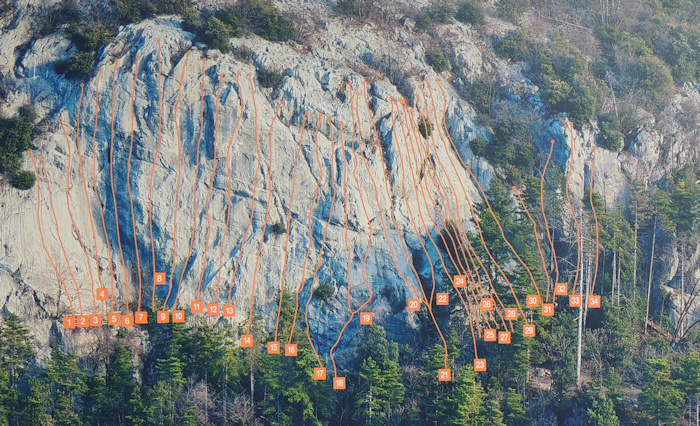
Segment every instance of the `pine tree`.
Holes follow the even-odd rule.
[[[392,410],[403,403],[405,388],[401,382],[397,364],[387,358],[381,366],[371,356],[364,360],[360,369],[356,403],[356,415],[367,424],[385,424],[387,419],[391,416]]]
[[[436,402],[436,412],[429,416],[440,424],[461,425],[486,424],[490,423],[490,419],[485,418],[484,402],[486,398],[486,394],[481,386],[477,381],[474,371],[466,367],[453,381],[449,386],[450,388],[444,396]]]
[[[656,420],[658,425],[675,422],[680,416],[683,399],[680,390],[678,389],[679,381],[671,379],[671,371],[668,359],[667,358],[648,360],[649,366],[646,371],[643,389],[639,399],[644,412]]]
[[[10,385],[9,376],[4,370],[0,368],[0,426],[9,425],[11,412],[11,407],[15,407],[17,403],[16,395]]]
[[[133,359],[134,355],[130,349],[124,346],[118,346],[110,358],[110,361],[106,368],[105,385],[105,398],[102,410],[102,417],[108,419],[113,418],[122,423],[125,419],[127,414],[131,413],[132,407],[130,401],[138,385],[135,378],[136,369],[133,363]]]
[[[526,415],[526,411],[523,405],[522,397],[512,388],[508,388],[506,395],[502,402],[502,409],[504,416],[504,420],[506,424],[515,426],[522,425],[526,425],[530,424],[530,419]]]
[[[592,399],[592,407],[587,410],[588,419],[587,424],[593,426],[618,426],[620,422],[615,412],[612,400],[604,394],[599,394]]]
[[[54,425],[55,423],[49,412],[51,401],[51,396],[49,387],[36,378],[29,378],[29,395],[25,398],[22,411],[22,424],[35,425]]]
[[[34,354],[30,344],[31,336],[29,330],[22,322],[18,316],[14,314],[10,314],[6,319],[0,330],[0,366],[9,374],[10,386],[16,390],[18,385],[24,376],[26,369],[34,357]]]
[[[51,357],[43,374],[44,379],[51,392],[52,408],[52,415],[57,425],[76,425],[81,424],[78,401],[87,389],[85,374],[78,365],[77,357],[73,354],[67,353],[55,348],[51,352]]]

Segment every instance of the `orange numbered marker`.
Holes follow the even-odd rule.
[[[419,311],[420,309],[420,299],[409,299],[408,301],[408,305],[407,307],[408,311]]]
[[[540,304],[540,300],[538,295],[527,295],[526,299],[526,303],[527,307],[533,308],[534,307],[538,307]]]
[[[134,323],[137,324],[147,324],[148,322],[148,312],[144,311],[136,311],[134,315]]]
[[[601,306],[601,297],[598,295],[590,295],[588,301],[588,307],[591,308],[600,308]]]
[[[454,286],[457,288],[465,288],[466,286],[466,276],[464,275],[458,275],[454,277]]]
[[[108,300],[108,290],[105,288],[101,288],[97,289],[96,299],[99,301],[104,301]]]
[[[436,304],[439,305],[448,305],[448,294],[446,293],[437,293],[436,298]]]
[[[298,353],[297,344],[288,344],[286,345],[285,346],[285,356],[289,356],[296,357]]]
[[[121,324],[121,314],[119,313],[110,313],[108,316],[108,325],[113,326],[117,326]]]
[[[554,304],[552,303],[544,303],[542,306],[542,315],[545,316],[553,316],[554,314]]]
[[[128,328],[133,327],[134,323],[134,319],[133,315],[122,315],[121,318],[121,326],[124,327]]]
[[[326,380],[326,378],[327,372],[325,368],[315,368],[314,371],[314,380]]]
[[[216,316],[220,315],[220,308],[218,304],[213,303],[207,305],[207,315],[210,316]]]
[[[570,295],[569,298],[569,306],[572,307],[581,307],[582,305],[582,300],[581,295]]]
[[[90,327],[97,327],[102,326],[102,316],[98,314],[93,314],[95,315],[90,315]]]
[[[158,273],[154,273],[154,281],[156,285],[165,285],[166,283],[166,277],[165,273],[161,272],[156,272]]]
[[[500,331],[498,334],[498,343],[501,344],[510,344],[511,342],[511,333],[508,331]]]
[[[63,318],[63,323],[64,329],[74,329],[76,326],[76,318],[72,316],[68,316]]]
[[[170,315],[168,311],[158,311],[157,316],[157,323],[169,323],[169,321]]]
[[[478,372],[482,372],[486,371],[486,359],[474,359],[474,371]]]
[[[438,374],[438,380],[441,381],[451,381],[451,369],[439,369]]]
[[[280,354],[280,343],[276,341],[272,341],[267,343],[267,348],[268,354]]]
[[[223,306],[223,316],[226,317],[234,317],[236,312],[236,308],[235,305],[228,305],[228,304]]]
[[[360,324],[365,325],[371,325],[373,322],[373,314],[370,312],[362,312],[360,315]]]
[[[489,298],[485,298],[481,300],[480,307],[481,311],[492,311],[494,306],[494,304],[493,299]]]
[[[527,324],[523,326],[523,336],[526,337],[535,337],[536,333],[535,325],[533,324]]]
[[[566,296],[568,293],[568,284],[566,283],[556,283],[555,288],[555,293],[554,291],[555,296]]]
[[[333,388],[337,390],[342,390],[346,389],[346,378],[344,377],[335,377],[333,381]]]
[[[201,301],[192,301],[191,304],[191,310],[190,308],[191,313],[203,313],[203,302]]]
[[[517,308],[505,308],[505,316],[506,320],[512,321],[517,320],[518,316],[518,313]]]
[[[484,330],[484,341],[491,342],[495,342],[497,338],[497,333],[495,329],[488,329]]]
[[[84,328],[89,327],[90,320],[89,319],[89,315],[78,315],[77,318],[77,327],[82,328]]]
[[[241,346],[244,347],[253,347],[253,335],[250,334],[246,334],[241,336]]]
[[[173,323],[184,323],[185,321],[185,311],[183,310],[174,310],[173,313]]]

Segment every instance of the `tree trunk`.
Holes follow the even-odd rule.
[[[617,274],[617,252],[613,250],[613,259],[612,286],[612,298],[611,303],[614,307],[615,301],[615,289]],[[619,292],[619,283],[618,285],[618,294]]]
[[[649,315],[650,302],[651,286],[653,278],[654,253],[655,249],[656,227],[656,217],[654,220],[654,224],[652,240],[652,246],[650,260],[649,278],[648,280],[647,297],[646,312],[644,328],[644,335],[646,336],[647,334]]]
[[[638,256],[637,252],[638,248],[638,208],[637,201],[635,201],[635,207],[634,230],[634,256],[633,263],[634,267],[633,274],[633,285],[635,300],[636,296],[637,286],[636,284],[637,280],[637,260]]]
[[[684,246],[685,245],[681,244],[681,290],[680,299],[681,297],[680,303],[681,315],[679,318],[679,323],[678,325],[680,329],[680,335],[683,335],[684,325],[684,317],[682,313],[684,309],[684,295],[685,291],[684,280],[684,265],[685,259]]]
[[[581,388],[581,377],[580,379],[581,371],[582,333],[583,315],[583,305],[585,304],[583,300],[584,292],[585,291],[581,291],[581,296],[582,300],[579,309],[578,324],[577,347],[577,363],[576,370],[577,384],[577,388]],[[583,286],[582,273],[579,276],[580,283],[580,287]]]

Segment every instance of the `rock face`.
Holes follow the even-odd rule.
[[[408,298],[430,281],[430,267],[420,242],[422,238],[438,273],[443,267],[427,235],[436,239],[446,217],[436,214],[431,199],[443,215],[450,212],[470,230],[473,226],[467,200],[476,203],[482,198],[469,169],[486,191],[494,170],[485,160],[473,156],[468,141],[489,132],[476,124],[474,111],[449,83],[443,81],[444,95],[419,43],[411,51],[401,46],[412,37],[410,25],[388,35],[367,24],[348,31],[343,21],[328,21],[320,42],[309,51],[253,38],[230,40],[235,50],[250,49],[252,61],[201,49],[174,17],[164,17],[121,28],[113,42],[100,51],[98,72],[80,85],[54,73],[52,63],[73,53],[70,42],[59,34],[36,40],[16,63],[0,62],[2,73],[16,75],[16,87],[6,95],[7,111],[30,101],[48,129],[35,140],[39,187],[25,193],[0,184],[0,306],[27,319],[41,345],[60,337],[74,350],[90,350],[102,338],[94,332],[62,333],[60,322],[63,315],[109,311],[132,311],[153,305],[153,273],[165,272],[167,285],[155,288],[158,299],[188,307],[191,300],[235,304],[238,309],[232,324],[248,324],[252,293],[255,297],[253,311],[268,329],[274,328],[280,291],[299,293],[303,311],[311,286],[329,282],[336,292],[327,303],[313,299],[309,309],[312,339],[325,354],[350,316],[346,303],[348,290],[354,310],[373,294],[368,306],[393,339],[401,340],[416,319],[403,309]],[[630,163],[644,162],[653,170],[656,139],[641,133],[632,155],[598,150],[594,180],[607,205],[613,206],[625,199]],[[465,25],[454,24],[449,36],[465,79],[487,66],[520,75],[501,62],[487,63]],[[575,133],[571,190],[578,207],[590,177],[590,160],[596,129],[589,126]],[[552,164],[567,170],[571,160],[569,122],[548,121],[538,142],[544,162],[551,138],[556,141]],[[393,53],[410,71],[401,83],[367,71],[369,65],[380,67]],[[261,88],[255,72],[260,66],[285,71],[282,85],[276,90]],[[423,116],[434,124],[433,136],[426,141],[415,128]],[[115,295],[104,304],[95,300],[95,289],[104,285]],[[18,36],[2,35],[0,47],[12,47]],[[270,229],[279,222],[290,234],[276,233]],[[25,156],[24,168],[35,168],[29,155]],[[406,109],[395,100],[408,96]],[[349,337],[356,333],[356,321],[347,331]],[[441,126],[443,110],[449,137]],[[519,77],[516,83],[537,89]]]

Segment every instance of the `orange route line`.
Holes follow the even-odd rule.
[[[355,310],[352,309],[350,290],[350,258],[351,254],[347,240],[348,225],[347,208],[347,195],[346,191],[347,185],[347,161],[342,133],[342,121],[341,124],[341,146],[343,147],[344,177],[344,183],[343,187],[344,195],[345,231],[345,242],[348,253],[348,267],[347,298],[348,308],[350,312],[350,317],[341,330],[336,341],[329,351],[334,370],[334,376],[337,376],[337,367],[333,353],[339,344],[346,329],[359,311],[371,301],[373,293],[365,275],[366,269],[366,263],[371,246],[372,234],[372,226],[369,217],[356,173],[357,169],[357,155],[354,155],[354,167],[353,176],[356,182],[361,201],[362,206],[369,228],[369,236],[361,271],[362,279],[369,292],[369,298]],[[353,125],[351,142],[354,144],[355,126],[355,116],[352,109],[353,102],[351,98],[351,110]],[[358,147],[362,154],[361,137],[358,136]],[[360,132],[359,127],[359,115],[358,118],[358,132]],[[351,97],[354,97],[352,93],[351,88]]]
[[[467,266],[471,263],[477,276],[480,288],[488,294],[489,292],[484,290],[481,284],[481,279],[476,264],[473,259],[469,250],[471,244],[462,223],[461,210],[455,189],[449,176],[446,174],[447,179],[454,196],[456,207],[457,216],[458,236],[460,241],[468,243],[468,247],[466,251],[468,255]],[[424,80],[428,88],[431,98],[431,103],[433,107],[433,115],[436,121],[436,127],[443,145],[447,148],[445,139],[441,129],[440,122],[437,115],[437,110],[433,93],[428,80]],[[453,161],[448,154],[448,159],[458,177],[461,186],[466,197],[466,190],[465,190]],[[426,95],[422,86],[420,88],[423,95],[425,107],[429,112]],[[437,153],[437,146],[434,134],[432,134],[432,140]],[[438,161],[442,169],[447,172],[438,155],[437,157]],[[445,120],[446,110],[446,104],[443,110],[443,121]],[[464,255],[464,248],[460,243],[460,249]],[[496,292],[496,297],[503,308],[503,306]]]
[[[111,300],[111,312],[115,312],[114,311],[115,274],[111,246],[106,226],[106,222],[102,205],[98,190],[97,177],[97,152],[96,136],[98,127],[99,113],[99,82],[102,71],[101,67],[98,72],[96,84],[95,122],[94,127],[92,145],[93,143],[93,187],[98,203],[97,203],[102,221],[102,226],[105,236],[110,270],[111,286],[110,298]],[[103,315],[104,313],[104,302],[103,304]]]
[[[173,261],[171,267],[169,282],[169,290],[166,302],[169,297],[171,292],[176,261],[177,253],[177,227],[178,213],[180,202],[182,174],[181,172],[182,160],[181,133],[180,125],[178,121],[179,107],[181,100],[181,94],[184,81],[184,75],[191,50],[188,50],[185,57],[178,89],[178,96],[175,107],[174,120],[176,130],[178,149],[178,171],[176,195],[176,200],[174,210],[173,237]],[[154,279],[153,307],[155,310],[155,278],[151,277]]]
[[[448,200],[447,191],[441,181],[438,173],[435,167],[431,161],[429,161],[430,157],[429,150],[429,138],[426,139],[425,152],[425,159],[423,160],[423,164],[427,164],[429,169],[435,173],[435,179],[428,171],[427,175],[445,204],[446,208],[445,213],[449,213],[454,222],[461,222],[452,211]],[[415,149],[423,159],[423,150],[421,149],[423,145],[420,139],[416,134],[415,124],[407,114],[407,120],[409,120],[409,132],[411,144],[411,151],[415,157],[413,142],[414,137],[419,149]],[[426,211],[429,211],[429,207],[425,195],[427,193],[430,200],[441,220],[445,228],[447,227],[447,223],[443,216],[440,212],[436,201],[430,192],[427,181],[422,184],[425,186],[425,191],[423,191],[423,196],[426,207]],[[458,289],[455,290],[463,304],[468,311],[474,310],[475,321],[478,316],[477,310],[472,305],[465,288],[465,294],[468,298],[466,303]],[[478,306],[477,298],[474,292],[475,284],[471,279],[470,281],[470,290],[475,301]],[[443,265],[443,268],[447,274],[447,267],[437,245],[435,245],[439,256]],[[452,262],[455,267],[464,269],[460,261],[458,265],[454,260],[448,249],[448,254]],[[490,323],[484,312],[480,311],[481,314],[488,327],[490,327]],[[481,325],[477,320],[476,323],[479,336],[481,338]],[[429,216],[435,228],[438,226],[431,214]],[[450,232],[450,238],[454,246],[457,247],[457,246]],[[439,234],[445,245],[447,247],[446,241],[440,232]],[[487,291],[481,288],[482,292],[489,294]],[[441,167],[445,168],[437,157]],[[416,164],[418,166],[418,158],[415,158]],[[430,233],[426,225],[426,232]],[[470,268],[466,267],[465,273]],[[435,243],[431,236],[431,242]],[[466,306],[468,302],[469,307]],[[506,327],[504,321],[503,325]]]
[[[571,211],[573,219],[575,223],[577,234],[577,248],[578,256],[575,273],[575,277],[573,285],[572,294],[575,294],[576,286],[578,281],[580,264],[581,262],[581,237],[579,224],[574,211],[569,192],[569,184],[571,176],[573,171],[574,153],[574,139],[573,135],[574,129],[573,123],[570,123],[571,135],[571,161],[569,173],[567,177],[566,191],[566,195]]]
[[[207,231],[203,254],[203,264],[198,286],[197,291],[196,300],[199,300],[200,293],[206,268],[206,260],[211,230],[211,220],[209,206],[213,187],[216,175],[216,170],[218,162],[218,157],[216,151],[217,146],[216,141],[218,137],[218,116],[220,92],[221,83],[223,79],[223,74],[219,74],[219,80],[217,88],[215,103],[215,129],[213,145],[214,160],[212,168],[212,174],[207,194],[205,207],[207,222]]]
[[[304,132],[307,118],[310,112],[306,111],[303,116],[301,134],[299,144],[294,163],[292,187],[288,209],[286,234],[286,238],[283,262],[281,277],[281,283],[280,298],[274,337],[274,341],[277,341],[279,326],[285,283],[285,274],[287,263],[290,234],[292,210],[295,190],[297,169],[298,160],[300,156],[303,143]]]
[[[445,368],[448,368],[448,350],[446,341],[438,325],[433,313],[431,305],[432,301],[432,297],[434,294],[431,293],[430,303],[426,304],[430,314],[436,326],[439,335],[443,343],[445,351],[444,362]],[[374,121],[374,117],[368,102],[366,90],[366,82],[362,81],[365,104],[369,114],[377,143],[380,143],[378,133]],[[379,216],[381,220],[383,229],[392,254],[392,257],[397,268],[398,273],[408,285],[407,281],[400,271],[397,263],[395,254],[389,238],[387,229],[385,225],[383,216],[381,213]],[[381,212],[381,206],[374,177],[370,173],[366,158],[363,155],[363,159],[369,175],[373,183],[377,204]],[[382,173],[386,188],[388,194],[388,184],[386,178],[385,173]],[[391,205],[390,211],[393,219],[393,202],[390,196],[389,198]],[[386,170],[386,166],[382,157],[380,156],[383,166],[383,170]],[[434,280],[434,271],[433,274],[433,293],[435,285]],[[418,278],[417,271],[415,271],[417,276]]]
[[[115,64],[113,75],[112,96],[112,114],[111,127],[110,150],[110,174],[112,197],[115,216],[116,233],[122,261],[123,265],[125,281],[125,304],[127,316],[129,313],[129,277],[122,247],[119,228],[119,219],[117,205],[113,173],[114,163],[114,136],[115,116],[116,94],[116,78],[118,67],[118,60]]]
[[[251,87],[251,91],[254,107],[255,114],[254,117],[254,127],[256,146],[258,157],[258,163],[255,174],[252,188],[253,188],[251,199],[251,214],[249,222],[242,240],[235,268],[231,280],[231,285],[229,289],[228,303],[231,304],[233,285],[235,279],[240,265],[244,246],[253,222],[255,210],[255,198],[257,187],[258,176],[261,168],[262,160],[262,155],[259,144],[258,121],[258,113],[255,95],[255,89],[252,78],[252,73],[249,73],[248,76]]]
[[[158,160],[158,156],[162,140],[162,92],[161,47],[161,38],[157,39],[158,63],[158,115],[159,119],[157,144],[150,178],[149,193],[149,227],[152,250],[152,278],[154,282],[153,297],[154,302],[156,297],[155,286],[156,261],[155,252],[155,241],[153,231],[153,222],[152,218],[153,204],[153,190],[155,169]],[[196,187],[195,189],[195,198],[196,196]],[[177,206],[175,206],[175,210],[177,210]]]
[[[73,316],[75,316],[75,312],[72,299],[68,292],[67,286],[58,269],[54,260],[47,249],[43,232],[41,217],[41,180],[39,177],[36,181],[37,187],[37,194],[38,198],[37,211],[38,226],[43,248],[46,253],[59,280],[63,284],[64,290],[68,299],[71,310]],[[35,158],[31,149],[28,152],[32,160],[37,176],[39,175],[39,172]]]
[[[308,220],[309,236],[309,242],[302,269],[301,283],[296,295],[296,305],[294,317],[291,328],[288,343],[291,343],[293,336],[299,309],[299,297],[305,286],[305,282],[304,275],[306,271],[306,267],[310,254],[311,248],[313,244],[313,234],[312,225],[313,207],[316,202],[319,191],[320,185],[324,175],[322,163],[320,159],[318,144],[318,140],[319,130],[323,121],[323,113],[319,113],[319,118],[315,134],[316,157],[320,172],[320,176],[317,180],[314,196],[309,212]],[[308,330],[306,335],[309,335]]]
[[[478,230],[480,239],[487,254],[505,280],[512,293],[519,310],[520,310],[526,324],[528,324],[527,318],[524,312],[512,286],[506,275],[489,250],[483,237],[483,233],[472,204],[467,194],[466,199]],[[443,123],[445,126],[445,132],[449,139],[456,155],[462,165],[470,174],[470,175],[479,188],[484,199],[489,206],[488,200],[483,189],[469,167],[466,164],[461,157],[451,136],[447,130],[446,119],[445,115],[443,115]],[[439,79],[437,81],[444,98],[447,99]],[[461,180],[457,174],[459,180],[465,194],[466,196],[466,191]],[[491,210],[492,214],[495,220],[495,213]],[[443,140],[443,142],[447,149],[446,142]],[[500,223],[496,220],[497,223],[500,227]]]
[[[178,283],[178,288],[173,307],[177,309],[179,297],[182,291],[182,282],[187,269],[187,266],[190,260],[193,248],[197,225],[197,184],[200,166],[200,150],[203,133],[204,123],[204,95],[205,81],[206,57],[202,57],[202,68],[200,104],[200,129],[197,146],[196,158],[195,177],[193,185],[193,225],[190,243],[188,252]],[[167,302],[171,294],[172,285],[164,302],[163,310],[167,310]],[[155,280],[154,282],[154,298],[155,296]]]
[[[550,151],[542,173],[540,189],[541,203],[541,207],[544,220],[547,237],[551,247],[555,268],[555,285],[559,280],[559,270],[554,243],[551,235],[547,217],[546,214],[544,204],[544,180],[547,168],[553,152],[555,142],[552,138],[551,143]],[[551,278],[544,269],[548,279],[547,301],[549,301],[550,286]],[[553,300],[555,300],[557,296],[553,295]]]
[[[456,222],[458,234],[460,241],[460,248],[462,248],[462,236],[466,237],[466,232],[464,232],[460,212],[459,202],[456,196],[456,191],[449,176],[445,174],[448,183],[453,194],[456,206],[457,214],[454,213],[450,205],[447,189],[441,181],[437,170],[435,167],[434,163],[427,161],[428,155],[426,151],[426,162],[430,168],[435,171],[435,176],[438,182],[436,188],[441,197],[444,201],[446,208],[453,220]],[[434,132],[425,140],[429,144],[431,139],[435,147],[435,152],[437,152],[437,145],[435,142]],[[421,91],[423,94],[424,102],[426,111],[429,113],[429,109],[427,103],[427,97],[426,97],[422,87],[421,86]],[[433,114],[437,122],[437,112],[433,98],[431,99],[433,107]],[[443,171],[447,171],[439,156],[436,155],[437,160]],[[494,294],[498,302],[504,310],[505,309],[497,293],[494,288]],[[478,285],[482,292],[489,294],[491,293],[487,291],[481,286],[481,280]],[[472,278],[470,284],[474,283],[470,288],[474,294],[474,288],[476,285]],[[411,119],[411,126],[412,132],[415,132],[415,124]],[[506,327],[504,319],[498,310],[497,311],[503,322],[504,327]],[[438,131],[442,140],[442,133],[437,124]],[[434,185],[436,183],[430,174],[428,174]],[[420,146],[420,138],[415,137]],[[479,324],[477,321],[477,326],[479,329],[479,334],[481,334]],[[467,263],[467,270],[470,272],[468,261]],[[443,218],[443,224],[446,228],[446,223]],[[425,115],[421,114],[421,116],[425,121]],[[432,201],[432,196],[428,191],[428,193]],[[460,294],[458,288],[456,293]],[[484,318],[487,324],[488,324],[488,320]],[[417,106],[418,104],[418,98],[417,96]],[[475,301],[477,297],[474,295]],[[483,311],[481,316],[484,316]],[[457,173],[456,168],[455,169],[455,173]],[[427,127],[427,124],[423,124]],[[448,250],[448,254],[451,256]],[[470,277],[470,274],[466,275]],[[451,233],[450,236],[452,240]]]
[[[97,239],[94,220],[90,206],[90,202],[84,170],[84,165],[80,149],[80,109],[78,109],[78,114],[77,123],[78,123],[76,135],[76,148],[78,155],[80,169],[84,192],[88,208],[95,253],[95,265],[100,288],[104,287],[99,266],[99,253],[97,243]],[[94,311],[97,315],[97,308],[95,298],[94,279],[92,285]],[[81,82],[81,91],[84,86]],[[97,92],[97,86],[96,88],[96,94]]]
[[[60,232],[60,223],[58,220],[54,207],[52,193],[49,179],[48,175],[42,156],[39,156],[39,162],[41,163],[46,181],[49,194],[49,198],[52,214],[56,223],[57,237],[59,241],[60,246],[70,274],[75,284],[79,306],[79,310],[81,315],[83,314],[82,304],[78,282],[73,273],[71,267],[62,239]]]
[[[282,99],[278,106],[270,126],[269,143],[269,156],[268,179],[268,185],[269,185],[265,219],[263,223],[262,234],[256,258],[253,274],[253,278],[251,294],[251,299],[249,321],[247,331],[249,335],[252,325],[254,304],[255,292],[257,281],[257,274],[259,262],[269,217],[270,205],[271,205],[273,185],[272,184],[272,140],[274,123],[284,102]]]
[[[236,77],[236,83],[239,88],[239,97],[240,101],[239,116],[228,144],[226,157],[227,175],[228,179],[227,188],[227,215],[226,222],[220,244],[219,257],[219,268],[217,274],[217,284],[214,299],[214,303],[217,302],[219,293],[221,276],[221,271],[223,263],[223,249],[225,240],[228,232],[231,208],[231,174],[230,155],[232,143],[238,129],[243,116],[243,99],[242,88],[240,84],[240,71],[238,71]]]
[[[411,171],[411,180],[412,180],[421,221],[429,236],[430,236],[429,232],[423,218],[420,206],[420,201],[418,197],[418,186],[416,185],[415,176],[416,175],[411,158],[408,152],[409,144],[404,128],[403,122],[401,122],[401,129],[404,141],[407,147],[407,151],[406,155],[408,160]],[[474,346],[475,354],[477,353],[476,337],[475,337],[471,312],[472,307],[470,302],[469,308],[459,292],[458,293],[467,313]],[[401,186],[404,199],[409,200],[405,190],[405,183],[404,183],[406,174],[402,155],[400,145],[397,140],[396,146],[398,150],[401,166],[402,178],[402,182]],[[415,224],[415,220],[408,202],[407,201],[406,205],[417,236],[418,236],[422,247],[427,256],[427,251],[423,243],[416,225]],[[392,98],[392,128],[395,133],[396,126],[393,111],[395,104]],[[427,202],[423,193],[423,200],[426,205],[426,211],[428,211]],[[411,153],[414,155],[412,139],[411,141]],[[441,256],[441,261],[443,261],[443,268],[445,268],[444,261]],[[443,238],[443,242],[445,242],[444,237]]]
[[[72,167],[72,158],[71,143],[64,125],[58,116],[58,121],[66,140],[68,156],[68,165],[67,178],[66,197],[69,216],[78,238],[79,243],[85,255],[89,274],[91,280],[91,284],[93,304],[93,312],[97,311],[94,289],[94,276],[92,271],[90,258],[81,234],[73,217],[70,200],[70,178]],[[77,118],[76,137],[79,137],[80,123],[80,112],[84,90],[84,84],[81,82],[81,92],[77,108]]]
[[[317,266],[312,277],[309,296],[305,308],[305,318],[307,337],[311,345],[313,351],[321,367],[323,366],[319,356],[316,350],[310,335],[310,328],[308,318],[309,305],[312,298],[314,289],[313,284],[316,280],[317,275],[323,262],[323,256],[328,228],[332,219],[333,209],[337,194],[334,176],[333,172],[335,163],[335,148],[333,136],[333,128],[330,117],[328,118],[331,146],[331,154],[330,175],[329,180],[331,184],[333,192],[333,196],[330,205],[328,220],[324,228]],[[334,364],[334,372],[335,370],[335,362]]]
[[[136,256],[139,286],[138,307],[138,311],[141,311],[142,294],[142,283],[140,257],[138,247],[138,241],[137,237],[135,215],[134,210],[130,176],[131,170],[131,161],[132,157],[135,128],[134,120],[134,106],[136,94],[136,87],[138,76],[139,55],[136,54],[134,68],[134,77],[132,91],[132,99],[130,111],[131,127],[131,133],[129,155],[127,169],[127,178],[126,182],[130,203],[130,207],[132,222],[132,227],[133,233],[135,254]]]
[[[513,190],[514,190],[524,209],[528,217],[533,224],[535,240],[540,254],[543,266],[543,270],[545,274],[548,278],[548,292],[549,290],[549,278],[546,272],[546,262],[541,247],[539,239],[537,235],[537,227],[536,223],[534,219],[531,215],[523,200],[520,192],[516,186],[513,186]]]
[[[599,225],[596,210],[594,206],[593,199],[593,179],[595,163],[596,153],[596,146],[593,146],[593,154],[591,170],[590,175],[590,183],[589,194],[591,207],[593,214],[595,223],[596,235],[596,264],[592,286],[590,294],[594,294],[595,286],[597,279],[599,264]]]

